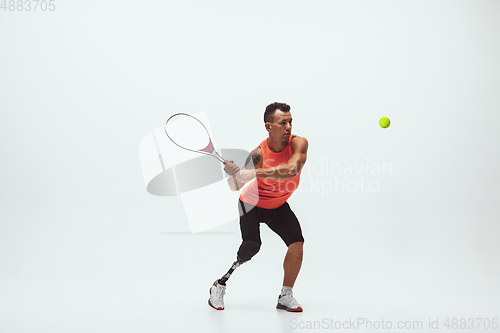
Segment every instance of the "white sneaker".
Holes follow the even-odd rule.
[[[285,311],[294,312],[302,312],[303,310],[301,306],[296,300],[293,296],[293,292],[291,290],[287,290],[285,295],[280,295],[278,299],[278,303],[276,307],[278,309],[287,310]]]
[[[208,303],[211,307],[217,310],[224,310],[224,298],[226,286],[219,284],[217,279],[214,283],[209,290],[210,296]]]

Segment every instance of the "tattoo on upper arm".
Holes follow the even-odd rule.
[[[259,164],[261,160],[261,154],[259,152],[255,152],[251,154],[252,156],[253,161],[254,165],[255,166]]]
[[[252,168],[253,168],[258,165],[261,160],[261,154],[258,152],[252,152],[248,157],[245,163],[245,168],[249,169]]]

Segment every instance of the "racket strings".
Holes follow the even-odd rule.
[[[184,115],[177,115],[168,121],[165,126],[165,130],[170,139],[175,143],[185,149],[203,151],[210,153],[213,151],[213,146],[207,131],[201,123],[193,117]]]

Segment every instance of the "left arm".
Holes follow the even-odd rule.
[[[291,143],[292,155],[286,164],[268,168],[259,168],[254,170],[250,173],[242,172],[243,170],[239,172],[245,181],[247,182],[254,178],[271,179],[280,181],[294,178],[301,170],[306,161],[307,157],[308,143],[307,139],[300,137],[295,137]]]
[[[271,179],[280,181],[290,179],[295,177],[301,170],[306,161],[307,157],[308,143],[307,139],[300,137],[296,137],[291,143],[292,155],[286,164],[268,168],[256,170],[256,178],[267,179]]]

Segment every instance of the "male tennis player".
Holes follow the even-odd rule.
[[[276,308],[294,312],[303,312],[302,307],[293,296],[292,290],[302,264],[303,248],[304,240],[299,222],[297,218],[286,201],[296,189],[299,184],[301,170],[306,161],[308,145],[308,141],[304,138],[291,133],[292,125],[292,118],[288,104],[276,102],[267,106],[264,115],[265,127],[269,134],[268,138],[262,141],[250,154],[242,170],[231,161],[223,168],[229,176],[228,183],[232,191],[237,191],[249,182],[243,189],[239,198],[240,226],[243,241],[237,253],[237,259],[227,273],[220,279],[216,280],[210,289],[209,305],[218,310],[223,310],[226,283],[233,271],[243,263],[249,261],[259,250],[261,245],[260,230],[260,222],[266,223],[270,229],[280,236],[288,248],[284,261],[284,275],[283,284]]]

